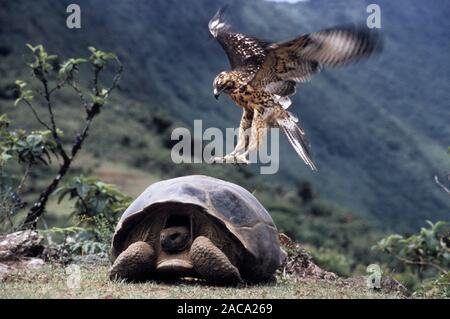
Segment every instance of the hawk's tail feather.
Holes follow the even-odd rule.
[[[296,123],[296,118],[289,113],[285,112],[283,117],[279,118],[276,120],[279,126],[286,135],[290,143],[293,147],[297,153],[310,168],[314,171],[318,170],[310,155],[308,147],[308,143],[304,132]]]
[[[220,31],[229,29],[229,25],[226,22],[224,13],[227,7],[225,6],[220,8],[211,20],[209,21],[208,26],[211,34],[215,37],[217,37]]]

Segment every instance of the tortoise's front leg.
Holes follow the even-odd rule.
[[[132,244],[118,256],[109,271],[109,277],[111,280],[124,279],[128,281],[138,281],[148,279],[154,271],[156,267],[156,255],[153,248],[147,243],[142,241],[139,241]]]
[[[191,247],[190,254],[190,258],[194,266],[194,269],[205,279],[210,282],[218,284],[235,284],[241,282],[241,279],[239,271],[230,261],[226,255],[207,238],[203,236],[199,236],[194,241]]]

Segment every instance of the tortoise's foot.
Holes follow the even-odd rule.
[[[190,253],[190,257],[195,269],[203,278],[212,283],[219,284],[233,285],[242,281],[238,269],[234,266],[232,264],[226,255],[207,238],[203,236],[199,236],[194,241],[191,247]]]
[[[156,268],[156,256],[153,248],[145,242],[139,241],[132,244],[118,256],[109,271],[109,278],[112,280],[124,279],[128,281],[141,281],[149,278]]]

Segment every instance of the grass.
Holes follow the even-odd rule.
[[[280,279],[274,284],[235,287],[218,287],[206,285],[198,282],[181,282],[172,284],[152,282],[133,284],[122,282],[111,282],[107,277],[108,266],[104,265],[100,266],[81,266],[81,275],[80,288],[70,289],[67,284],[69,276],[66,272],[64,267],[54,264],[49,264],[39,269],[33,270],[19,271],[8,275],[0,284],[0,298],[99,298],[103,299],[116,298],[193,298],[197,299],[210,298],[240,298],[244,299],[267,298],[271,299],[324,298],[351,299],[378,298],[400,298],[400,295],[374,292],[358,286],[350,286],[332,282],[308,280],[296,282]]]

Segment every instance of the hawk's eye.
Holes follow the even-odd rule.
[[[225,83],[225,87],[230,88],[234,87],[234,82],[230,80],[229,80]]]

